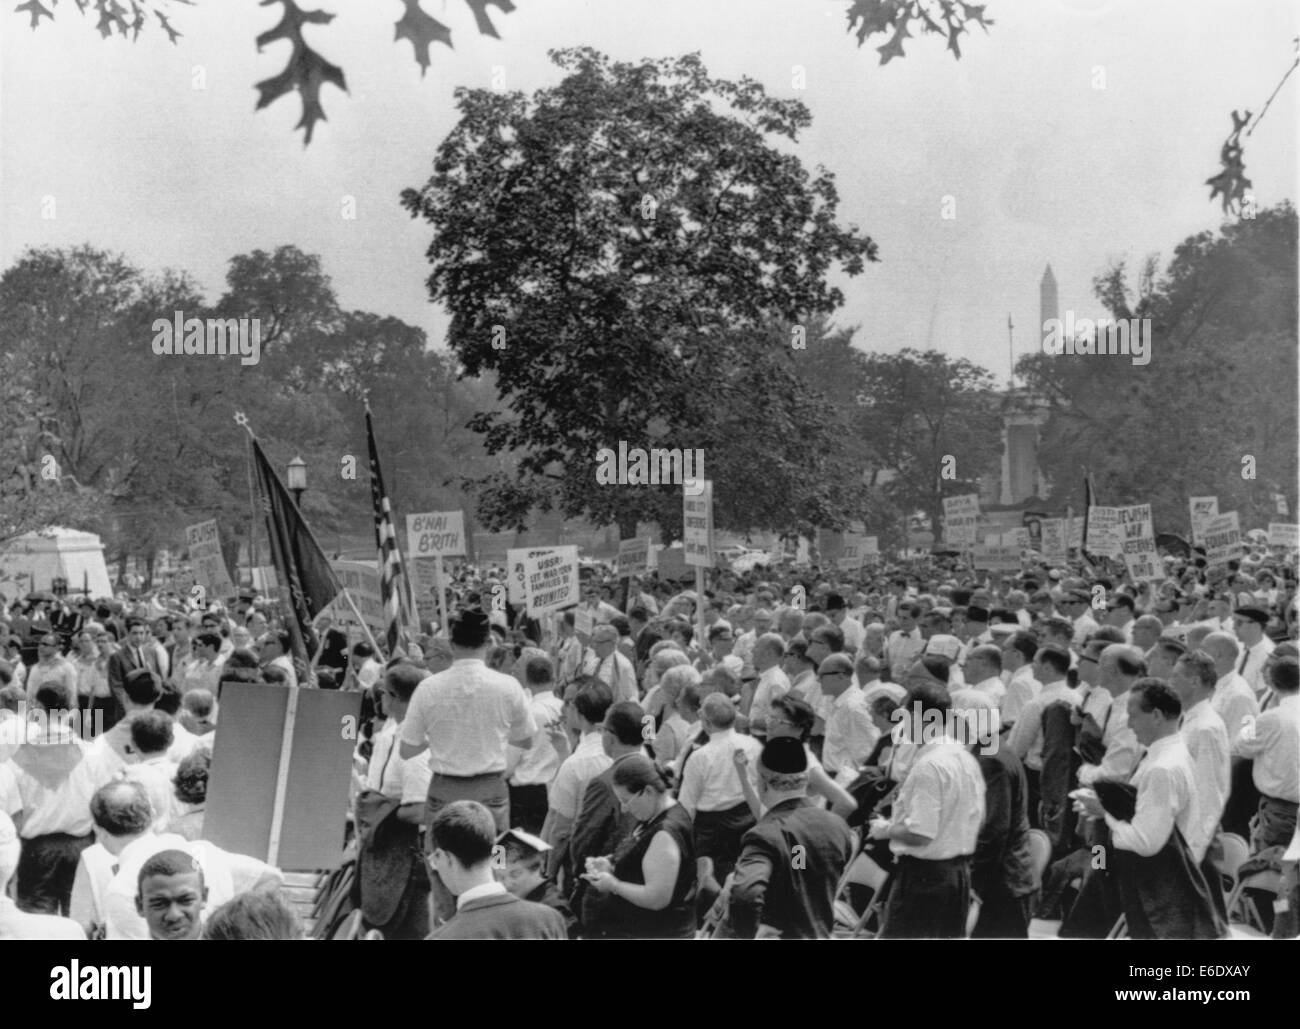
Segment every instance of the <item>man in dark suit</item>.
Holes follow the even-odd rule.
[[[493,873],[497,831],[493,816],[484,805],[472,800],[456,800],[446,804],[434,816],[430,825],[431,854],[428,862],[456,899],[456,914],[425,938],[431,940],[510,939],[567,939],[567,928],[564,917],[554,908],[512,896]]]
[[[842,818],[815,805],[807,798],[808,760],[804,745],[792,737],[769,739],[759,757],[760,799],[766,813],[743,837],[729,898],[730,931],[739,937],[830,938],[833,924],[833,901],[838,882],[853,854],[851,830]]]
[[[104,723],[110,728],[124,717],[126,711],[123,686],[126,675],[139,668],[146,668],[162,679],[161,670],[147,623],[140,618],[130,618],[126,624],[127,639],[109,659],[107,671],[110,689],[113,695],[113,709]]]

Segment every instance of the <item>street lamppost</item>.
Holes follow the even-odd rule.
[[[306,474],[306,465],[299,455],[289,462],[287,469],[287,482],[289,490],[294,493],[296,506],[300,509],[302,496],[307,487]]]

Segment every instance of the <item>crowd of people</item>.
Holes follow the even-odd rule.
[[[346,809],[348,851],[316,914],[318,938],[740,938],[1105,936],[1120,931],[1137,938],[1216,938],[1228,933],[1227,894],[1243,847],[1248,867],[1278,870],[1291,904],[1254,904],[1262,932],[1295,937],[1295,818],[1300,794],[1300,701],[1295,574],[1291,556],[1261,554],[1215,569],[1172,558],[1164,582],[1136,584],[1096,566],[1042,567],[999,578],[938,560],[849,572],[787,567],[712,573],[704,596],[648,575],[620,579],[604,565],[586,568],[580,605],[539,621],[499,602],[505,571],[465,569],[453,583],[447,634],[426,625],[390,658],[324,623],[296,662],[277,605],[250,596],[192,611],[179,598],[15,604],[0,626],[0,938],[290,938],[303,934],[298,917],[279,893],[279,871],[203,839],[203,807],[223,685],[233,681],[358,690],[363,722]]]

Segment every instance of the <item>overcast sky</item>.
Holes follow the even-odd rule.
[[[1008,372],[1007,315],[1015,319],[1018,354],[1037,339],[1038,282],[1049,260],[1058,278],[1061,308],[1096,314],[1090,281],[1115,258],[1167,257],[1184,237],[1222,223],[1203,181],[1216,171],[1232,108],[1258,111],[1292,60],[1299,5],[1280,0],[987,0],[991,32],[972,31],[957,62],[936,35],[908,40],[906,58],[879,66],[875,38],[862,50],[846,31],[845,0],[518,0],[514,13],[491,12],[503,39],[480,37],[462,0],[423,0],[424,9],[451,27],[455,51],[435,45],[432,66],[422,80],[409,43],[393,41],[397,0],[301,0],[338,14],[331,25],[306,29],[311,44],[346,71],[350,94],[323,87],[327,117],[304,150],[296,94],[254,114],[254,84],[284,67],[286,42],[258,54],[253,38],[278,20],[279,9],[248,0],[198,0],[198,7],[177,6],[171,21],[184,34],[175,47],[151,24],[138,42],[101,38],[69,1],[34,34],[10,1],[0,13],[0,131],[2,135],[0,264],[7,268],[28,245],[93,245],[123,252],[144,269],[186,268],[216,300],[231,255],[289,244],[320,255],[344,306],[391,314],[423,327],[441,347],[447,320],[426,299],[428,224],[410,219],[397,205],[400,189],[425,183],[435,147],[454,125],[453,87],[489,85],[499,65],[507,88],[532,90],[558,81],[547,49],[588,44],[623,61],[700,51],[715,77],[756,77],[773,95],[803,99],[814,119],[799,148],[806,167],[824,163],[839,179],[841,221],[855,223],[879,243],[881,261],[842,285],[847,301],[835,320],[860,327],[858,346],[883,351],[931,347]],[[1245,147],[1246,168],[1261,207],[1296,196],[1297,72]],[[357,219],[341,218],[342,196],[356,197]],[[955,197],[956,220],[940,218],[943,196]],[[806,89],[791,88],[794,65],[806,70]],[[55,197],[56,219],[40,216],[45,196]],[[194,66],[205,69],[206,90],[192,89]],[[1105,89],[1093,88],[1100,65]]]

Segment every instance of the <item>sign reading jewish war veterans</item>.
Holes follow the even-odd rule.
[[[978,493],[944,498],[944,539],[949,546],[963,548],[975,545],[980,512]]]
[[[1295,549],[1300,546],[1300,525],[1285,523],[1269,523],[1268,530],[1268,542],[1270,546],[1283,547],[1289,549]]]
[[[1014,545],[994,545],[984,544],[971,547],[972,561],[974,568],[995,572],[1017,572],[1021,570],[1021,548]]]
[[[644,575],[649,567],[650,539],[635,538],[620,541],[617,563],[619,577],[628,577]]]
[[[1196,546],[1203,545],[1203,538],[1204,526],[1207,521],[1219,514],[1217,496],[1208,496],[1204,497],[1189,497],[1189,503],[1191,530],[1191,543]]]
[[[1120,531],[1118,520],[1119,509],[1114,507],[1090,507],[1088,512],[1086,550],[1093,555],[1110,558],[1120,558],[1123,554],[1123,541]]]
[[[1066,518],[1051,518],[1042,520],[1041,527],[1041,552],[1043,560],[1049,564],[1064,564],[1068,560],[1066,535],[1068,527]]]
[[[187,546],[195,581],[202,586],[211,597],[225,599],[235,595],[236,590],[229,576],[221,551],[217,522],[211,519],[186,528]]]
[[[1118,521],[1123,540],[1123,557],[1130,576],[1136,581],[1157,581],[1165,579],[1163,566],[1156,549],[1152,518],[1151,506],[1147,504],[1118,508]]]
[[[712,480],[697,481],[697,486],[702,486],[694,496],[688,486],[683,489],[683,540],[687,566],[709,568],[715,564],[713,545]]]
[[[552,548],[549,553],[525,557],[523,563],[527,607],[529,614],[535,617],[578,604],[580,600],[580,590],[578,568],[578,548],[574,546]]]
[[[1238,560],[1244,556],[1244,548],[1241,541],[1238,514],[1234,511],[1214,516],[1204,524],[1204,544],[1206,551],[1206,561],[1208,566],[1223,565],[1232,560]]]

